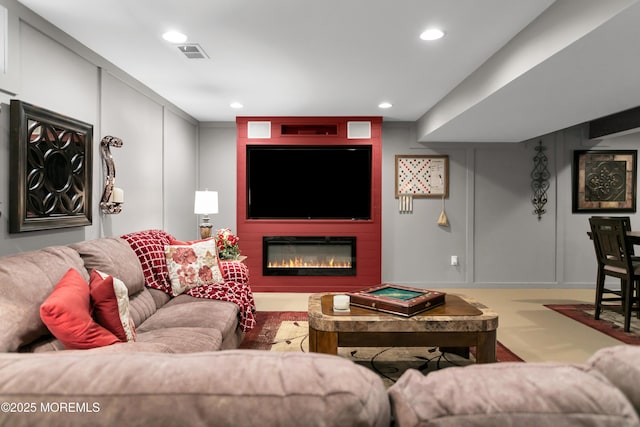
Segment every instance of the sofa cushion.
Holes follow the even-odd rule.
[[[91,273],[90,278],[90,293],[93,316],[97,322],[99,324],[114,334],[121,342],[135,341],[135,326],[130,315],[129,305],[128,290],[122,281],[118,279],[94,269]]]
[[[340,357],[314,353],[280,353],[264,351],[231,350],[185,354],[146,353],[140,356],[120,353],[87,355],[76,352],[47,355],[32,354],[24,355],[0,354],[0,394],[3,402],[33,402],[37,406],[53,402],[86,402],[98,405],[98,410],[56,413],[53,419],[51,412],[17,413],[2,414],[5,425],[43,425],[90,426],[162,425],[166,426],[275,427],[323,426],[327,427],[366,426],[386,427],[390,425],[389,403],[382,381],[374,372]]]
[[[214,300],[200,299],[186,295],[180,295],[166,304],[144,322],[137,329],[139,333],[154,330],[173,327],[200,327],[216,329],[221,332],[223,340],[226,340],[228,336],[232,336],[238,326],[238,307],[234,304],[229,302]]]
[[[134,295],[130,295],[129,302],[130,314],[136,327],[143,323],[147,319],[153,315],[157,310],[156,301],[150,292],[155,290],[146,287],[144,290]]]
[[[219,330],[209,328],[189,327],[177,327],[173,328],[166,328],[140,333],[137,342],[155,343],[164,345],[175,353],[189,353],[207,351],[217,351],[221,349],[222,340],[222,336]]]
[[[638,426],[638,416],[624,395],[603,376],[590,371],[586,366],[546,363],[498,363],[447,368],[424,375],[416,370],[409,370],[388,390],[397,427],[420,426],[533,426],[567,426],[572,425],[595,426]]]
[[[171,300],[171,296],[164,292],[156,289],[150,288],[145,288],[146,291],[148,291],[152,298],[155,304],[156,308],[159,308]]]
[[[14,351],[35,341],[42,337],[50,334],[40,318],[40,305],[49,295],[57,283],[65,274],[69,268],[74,268],[83,273],[83,277],[88,281],[89,276],[84,270],[83,262],[77,252],[70,248],[62,246],[57,246],[0,258],[0,326],[0,352],[9,352]]]
[[[587,363],[596,370],[605,376],[615,386],[623,392],[631,403],[635,408],[636,412],[640,413],[640,347],[632,345],[620,345],[602,349],[598,351],[589,359]]]
[[[122,280],[129,290],[129,300],[130,314],[136,326],[140,324],[155,312],[159,302],[163,299],[168,300],[169,296],[159,291],[157,292],[165,295],[156,301],[145,286],[145,279],[140,261],[134,250],[126,240],[116,237],[108,237],[74,244],[69,246],[77,251],[82,258],[87,272],[95,269]]]
[[[119,342],[116,336],[95,322],[91,316],[90,297],[89,285],[76,269],[69,269],[53,290],[51,294],[43,303],[40,308],[42,320],[54,336],[68,349],[85,349],[109,345]]]
[[[216,244],[214,240],[210,240],[186,245],[169,245],[165,246],[165,253],[167,262],[167,266],[172,289],[172,294],[176,296],[193,287],[211,284],[220,284],[224,282],[219,266]]]
[[[125,240],[115,237],[108,237],[77,243],[69,246],[79,253],[84,262],[85,268],[89,272],[95,269],[122,280],[129,290],[129,296],[133,295],[143,290],[144,286],[144,278],[141,265],[136,254]]]
[[[199,298],[184,294],[172,299],[167,304],[168,307],[182,304],[201,303],[206,303],[211,305],[207,308],[204,304],[197,306],[196,311],[202,313],[205,322],[200,322],[199,326],[205,326],[215,328],[221,331],[223,340],[221,349],[225,350],[238,348],[244,339],[245,334],[238,323],[240,315],[238,306],[231,302]]]

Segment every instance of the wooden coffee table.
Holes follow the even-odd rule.
[[[476,347],[476,363],[496,362],[496,332],[498,325],[498,315],[482,304],[466,296],[446,293],[445,304],[409,318],[364,308],[350,306],[350,312],[333,312],[333,294],[314,294],[309,297],[308,311],[309,315],[309,351],[330,354],[337,354],[338,347],[418,347],[437,346],[443,349],[460,354],[459,350],[463,349],[462,354],[468,353],[468,347]]]

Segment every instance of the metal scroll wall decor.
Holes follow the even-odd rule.
[[[11,233],[91,225],[92,221],[91,194],[93,125],[17,100],[10,100],[10,160],[9,164],[10,198],[10,214],[9,229]]]
[[[542,216],[546,211],[545,206],[548,200],[547,197],[547,191],[549,188],[549,184],[550,174],[548,168],[548,159],[544,152],[547,148],[542,145],[542,141],[539,141],[539,145],[535,147],[536,152],[537,152],[533,159],[534,163],[534,167],[531,173],[532,180],[531,185],[533,192],[531,200],[534,206],[533,214],[537,215],[539,221],[541,220]]]
[[[120,138],[111,136],[104,136],[101,141],[101,152],[104,162],[106,170],[105,182],[105,186],[100,204],[101,209],[104,214],[116,214],[121,213],[123,201],[123,191],[115,186],[115,165],[110,150],[110,146],[116,147],[120,147],[124,144]]]

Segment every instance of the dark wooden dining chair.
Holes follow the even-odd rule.
[[[613,217],[609,216],[593,216],[590,218],[600,218],[607,219],[611,218],[615,219],[619,219],[623,221],[624,227],[626,232],[632,231],[631,221],[629,216],[617,216]],[[633,245],[630,245],[629,251],[630,250],[632,255],[635,255]],[[640,260],[640,257],[636,257],[636,260]]]
[[[640,304],[640,292],[639,288],[640,278],[640,262],[632,260],[632,245],[628,244],[626,237],[627,225],[622,218],[613,218],[591,217],[589,221],[595,250],[598,262],[596,286],[595,319],[599,319],[602,308],[609,308],[611,304],[603,305],[603,302],[619,302],[624,316],[624,331],[629,333],[632,310],[638,311]],[[620,289],[614,289],[605,285],[606,276],[614,277],[620,279]],[[605,298],[604,294],[611,295]]]

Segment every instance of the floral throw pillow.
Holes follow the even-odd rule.
[[[187,290],[198,286],[225,283],[219,267],[216,245],[214,239],[188,245],[171,245],[165,246],[165,253],[167,265],[173,296],[177,296]]]

